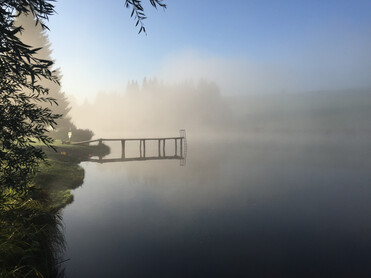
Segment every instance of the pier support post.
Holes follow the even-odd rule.
[[[181,138],[180,141],[180,156],[183,157],[183,138]]]
[[[121,140],[122,148],[122,159],[125,159],[125,140]]]

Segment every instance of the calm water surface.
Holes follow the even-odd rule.
[[[63,211],[67,248],[65,259],[71,259],[64,264],[68,277],[338,277],[371,277],[371,138],[348,136],[341,138],[280,138],[262,136],[240,140],[223,139],[203,140],[188,140],[188,156],[186,166],[180,166],[178,161],[125,162],[101,164],[84,162],[85,176],[84,184],[74,191],[75,201]],[[111,156],[119,156],[121,150],[113,144]]]

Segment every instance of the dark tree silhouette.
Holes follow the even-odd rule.
[[[47,103],[39,103],[43,107],[49,107],[53,113],[62,115],[56,122],[57,124],[55,129],[48,134],[54,139],[67,139],[59,137],[63,136],[67,137],[67,133],[73,126],[71,119],[68,114],[71,108],[69,102],[61,89],[60,81],[62,76],[59,68],[57,68],[54,75],[59,82],[52,82],[44,78],[40,80],[40,84],[49,89],[49,96],[53,98],[57,101],[58,105],[51,106]],[[35,57],[45,60],[52,60],[52,51],[46,30],[42,28],[39,24],[36,24],[36,20],[32,14],[27,15],[22,13],[16,20],[16,25],[22,27],[23,31],[18,36],[23,43],[35,48],[42,48],[36,53]],[[51,66],[48,70],[52,70]]]
[[[21,14],[33,14],[41,26],[46,27],[43,21],[55,12],[52,5],[47,1],[30,0],[26,1],[8,1],[1,1],[0,10],[0,187],[25,188],[29,176],[36,171],[39,160],[45,158],[44,152],[32,145],[35,140],[39,140],[48,146],[53,141],[45,135],[48,128],[55,126],[58,115],[52,113],[50,109],[41,107],[38,103],[55,103],[54,99],[48,96],[49,90],[38,83],[41,78],[54,82],[59,82],[49,69],[53,62],[46,60],[40,59],[35,56],[38,50],[23,43],[17,36],[23,29],[14,25],[14,19]]]
[[[62,76],[59,68],[55,70],[55,76],[59,82],[52,82],[44,78],[40,80],[40,84],[49,89],[49,96],[53,98],[57,101],[58,105],[51,106],[47,103],[40,103],[41,106],[45,108],[47,107],[51,109],[53,113],[62,115],[56,121],[56,125],[53,130],[49,130],[48,134],[52,139],[68,140],[68,132],[72,131],[74,141],[82,141],[89,140],[93,137],[93,132],[89,130],[78,129],[73,123],[68,114],[71,108],[68,100],[64,93],[62,92],[60,83]],[[35,18],[31,15],[21,14],[16,20],[16,25],[21,26],[24,30],[18,35],[21,41],[26,44],[36,48],[41,48],[35,55],[35,57],[45,60],[52,60],[52,51],[46,30],[39,25],[37,26]],[[52,70],[51,66],[48,70]]]

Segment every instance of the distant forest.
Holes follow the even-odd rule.
[[[167,84],[155,79],[145,79],[140,83],[136,81],[129,82],[125,92],[119,93],[99,93],[93,102],[86,102],[82,105],[74,104],[71,113],[80,126],[93,127],[99,134],[120,133],[139,135],[174,133],[180,128],[184,128],[191,132],[201,135],[222,133],[230,135],[244,133],[263,133],[267,132],[284,133],[315,133],[328,135],[335,134],[371,133],[371,89],[354,89],[339,91],[326,91],[291,94],[282,93],[239,96],[226,96],[222,95],[216,83],[203,80],[196,82],[188,81],[176,84]]]
[[[191,129],[208,132],[219,129],[221,126],[225,126],[231,119],[231,112],[225,100],[221,95],[219,89],[215,83],[209,82],[202,80],[195,84],[192,82],[185,82],[181,84],[169,85],[154,79],[145,80],[140,84],[135,81],[129,82],[124,94],[108,93],[99,93],[92,103],[86,102],[82,105],[74,104],[71,113],[80,126],[91,126],[100,133],[125,132],[125,134],[130,134],[137,135],[141,134],[146,135],[150,134],[159,135],[166,133],[173,133],[182,128]]]

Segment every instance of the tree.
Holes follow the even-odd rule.
[[[16,27],[13,20],[21,14],[33,14],[39,24],[45,28],[44,20],[54,13],[54,8],[50,1],[41,1],[33,0],[21,1],[7,0],[1,2],[0,9],[0,171],[0,183],[1,187],[25,188],[29,177],[37,169],[38,161],[45,158],[44,152],[32,145],[35,140],[39,140],[48,146],[53,141],[45,134],[49,126],[55,126],[58,115],[52,113],[50,109],[41,107],[37,103],[55,103],[54,99],[48,96],[48,89],[39,84],[39,79],[43,78],[57,83],[57,79],[48,68],[52,65],[51,61],[41,59],[34,57],[38,50],[30,47],[22,42],[16,35],[22,31],[22,27]]]
[[[71,119],[68,115],[68,113],[71,109],[68,99],[62,91],[60,83],[62,77],[60,69],[57,68],[54,75],[59,82],[52,82],[44,78],[40,82],[41,85],[49,89],[49,96],[53,98],[57,101],[58,105],[51,106],[47,103],[39,103],[43,107],[49,107],[54,114],[59,114],[62,116],[56,120],[56,130],[50,131],[49,135],[54,139],[67,139],[67,133],[73,126]],[[36,54],[35,57],[45,60],[52,60],[52,51],[46,30],[39,25],[36,24],[35,18],[31,15],[23,14],[16,18],[15,26],[22,26],[23,30],[18,36],[22,42],[32,47],[41,48]],[[52,66],[50,66],[48,70],[52,70]]]
[[[42,150],[32,145],[37,139],[50,147],[52,139],[46,135],[49,128],[54,128],[59,115],[52,112],[50,108],[41,106],[42,103],[57,104],[56,100],[49,96],[49,89],[42,85],[40,80],[47,80],[58,83],[58,75],[50,70],[53,62],[48,59],[43,59],[36,57],[41,48],[33,48],[22,41],[19,37],[23,27],[15,25],[15,19],[23,14],[30,15],[36,19],[36,25],[40,25],[44,29],[48,29],[45,22],[54,12],[53,0],[0,0],[0,7],[0,188],[9,187],[20,189],[25,189],[29,178],[37,169],[38,163],[46,157]],[[137,20],[136,25],[140,24],[139,33],[146,32],[143,21],[146,17],[140,0],[125,0],[126,8],[132,8],[131,16]],[[161,0],[148,0],[153,7],[166,7]]]
[[[59,82],[52,82],[44,78],[39,81],[42,86],[49,89],[49,97],[53,98],[57,101],[58,105],[51,106],[47,103],[40,103],[41,107],[50,108],[54,114],[59,114],[62,116],[56,120],[56,125],[55,129],[49,131],[48,135],[54,139],[64,140],[68,140],[68,132],[72,131],[74,141],[86,141],[91,139],[93,135],[93,131],[87,130],[79,129],[73,124],[71,118],[67,115],[71,108],[68,100],[64,93],[62,92],[60,82],[62,77],[59,68],[55,70],[55,76]],[[45,60],[52,60],[52,52],[51,47],[46,30],[39,25],[36,24],[35,18],[31,15],[27,15],[23,14],[16,18],[16,26],[22,26],[23,30],[19,35],[20,40],[24,43],[32,47],[41,48],[35,55],[35,57]],[[48,70],[52,70],[52,66],[50,66]]]

